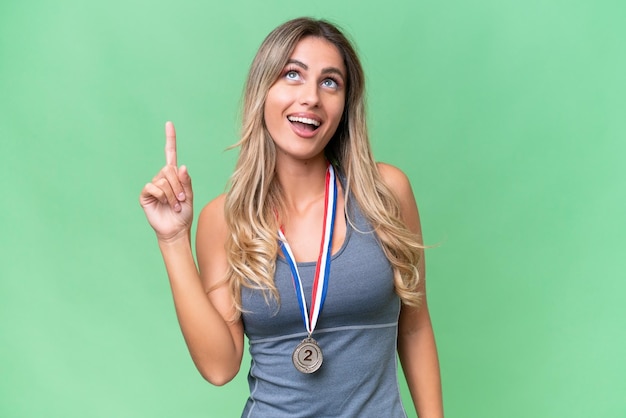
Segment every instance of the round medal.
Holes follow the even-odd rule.
[[[323,361],[323,357],[321,349],[316,341],[312,338],[308,337],[303,340],[296,348],[292,356],[292,360],[295,367],[300,372],[309,374],[313,373],[319,369]]]

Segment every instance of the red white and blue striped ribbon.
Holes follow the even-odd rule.
[[[280,240],[279,244],[289,266],[291,271],[295,289],[302,317],[309,336],[313,333],[323,306],[326,296],[330,271],[330,265],[332,253],[332,239],[334,227],[337,195],[337,191],[334,168],[329,163],[326,174],[324,207],[325,207],[322,238],[316,268],[313,284],[310,313],[308,310],[302,283],[294,256],[288,244],[282,228],[278,232]]]

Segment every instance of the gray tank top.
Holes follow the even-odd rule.
[[[248,378],[250,394],[242,414],[245,418],[346,417],[398,418],[406,416],[401,401],[397,377],[396,341],[400,301],[394,290],[392,269],[379,244],[376,235],[353,200],[348,198],[348,218],[346,236],[341,248],[332,258],[326,299],[313,336],[322,348],[324,359],[321,368],[313,374],[304,374],[296,370],[291,359],[294,349],[307,335],[301,316],[289,267],[281,256],[277,261],[275,280],[281,300],[279,305],[274,302],[267,304],[261,292],[246,288],[242,288],[243,322],[252,359]],[[309,307],[310,302],[315,262],[297,263]]]

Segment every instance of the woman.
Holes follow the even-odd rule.
[[[337,28],[327,22],[303,18],[284,23],[267,36],[252,63],[245,89],[242,134],[239,159],[228,192],[209,203],[200,214],[196,240],[197,268],[190,247],[193,193],[187,167],[177,165],[174,125],[166,123],[166,166],[143,189],[139,200],[157,237],[167,269],[180,325],[194,363],[207,381],[222,386],[235,376],[241,366],[245,335],[249,338],[252,362],[248,378],[251,392],[242,416],[257,417],[294,417],[298,416],[393,417],[405,416],[398,391],[396,349],[419,417],[443,416],[437,353],[425,296],[423,250],[418,212],[408,178],[394,166],[374,163],[367,135],[364,106],[364,73],[352,45]]]

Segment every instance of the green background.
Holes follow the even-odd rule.
[[[240,98],[245,75],[258,45],[270,30],[287,19],[306,14],[338,21],[357,43],[368,78],[370,127],[377,159],[402,167],[411,179],[420,208],[427,244],[429,300],[439,348],[447,417],[626,417],[626,317],[624,259],[626,223],[626,47],[626,4],[621,0],[431,1],[269,1],[148,1],[10,0],[0,2],[0,143],[2,204],[0,226],[0,417],[238,417],[247,395],[246,364],[235,381],[220,389],[204,382],[192,365],[177,325],[167,279],[154,237],[137,202],[140,190],[164,164],[164,121],[173,119],[178,129],[179,162],[188,165],[194,181],[197,214],[204,203],[223,191],[237,155],[224,149],[237,140]]]

